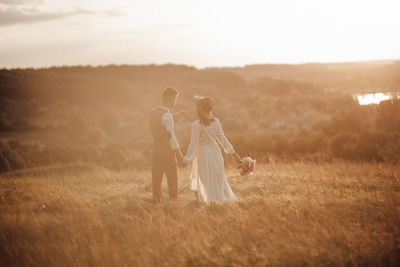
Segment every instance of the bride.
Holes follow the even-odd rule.
[[[187,152],[183,160],[184,164],[192,162],[191,179],[191,189],[198,192],[199,200],[204,202],[211,203],[215,202],[220,203],[237,199],[231,189],[224,172],[224,161],[219,147],[217,141],[221,145],[226,153],[232,155],[235,160],[240,163],[241,159],[225,136],[219,120],[213,116],[211,112],[215,105],[213,99],[207,96],[195,96],[196,107],[199,119],[192,123],[190,144]]]

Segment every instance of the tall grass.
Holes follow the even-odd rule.
[[[154,206],[151,201],[151,177],[149,171],[112,171],[94,166],[82,166],[46,169],[4,174],[0,181],[0,265],[7,266],[178,266],[320,265],[396,265],[400,263],[400,166],[338,162],[326,164],[298,163],[274,163],[258,166],[255,176],[239,177],[234,169],[227,169],[228,180],[240,201],[224,205],[206,205],[198,203],[189,188],[189,167],[179,171],[179,200],[174,202],[168,201],[166,181],[163,185],[164,201]]]

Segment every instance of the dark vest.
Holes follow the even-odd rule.
[[[171,136],[170,134],[162,123],[162,117],[167,111],[159,107],[155,107],[157,108],[153,108],[151,112],[150,125],[153,138],[153,144],[155,149],[171,149],[169,139],[170,141]]]

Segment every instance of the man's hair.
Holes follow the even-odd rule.
[[[162,97],[163,95],[163,101],[164,101],[173,97],[176,97],[179,93],[176,89],[171,87],[168,87],[164,89],[163,92]]]

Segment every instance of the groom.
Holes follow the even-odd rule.
[[[153,139],[152,164],[151,170],[152,174],[152,180],[153,202],[158,204],[161,200],[161,183],[165,172],[167,178],[169,194],[169,199],[177,199],[177,161],[178,159],[178,164],[184,166],[182,153],[176,138],[174,130],[174,118],[186,115],[186,111],[182,110],[173,114],[170,112],[175,106],[177,97],[179,93],[175,88],[168,87],[163,90],[162,97],[162,105],[152,109],[150,122]]]

